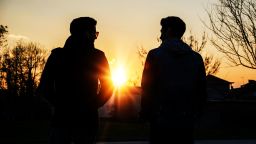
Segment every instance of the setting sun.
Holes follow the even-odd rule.
[[[125,83],[127,79],[126,76],[125,71],[123,67],[120,66],[118,67],[117,68],[113,70],[112,74],[112,78],[113,82],[116,87],[119,87]]]

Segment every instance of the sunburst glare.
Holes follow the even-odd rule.
[[[113,70],[112,74],[112,78],[113,82],[116,87],[120,87],[120,86],[124,85],[127,80],[127,79],[124,67],[120,66],[119,66]]]

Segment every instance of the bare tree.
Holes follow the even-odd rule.
[[[183,41],[187,43],[193,50],[199,53],[203,56],[204,64],[207,76],[208,75],[212,75],[216,74],[219,70],[221,63],[221,61],[217,58],[213,58],[215,57],[211,54],[207,53],[203,54],[207,42],[207,38],[205,32],[203,34],[200,41],[195,35],[190,32],[190,35],[183,37]]]
[[[137,49],[137,53],[141,62],[141,65],[144,66],[145,62],[148,52],[148,50],[142,46]]]
[[[12,49],[7,49],[3,52],[1,62],[1,74],[2,80],[6,83],[2,83],[1,87],[6,88],[9,94],[9,95],[24,96],[32,96],[34,93],[37,86],[39,82],[39,80],[43,67],[45,63],[46,53],[47,55],[46,51],[41,48],[38,44],[31,42],[27,43],[20,41],[19,41],[16,46]]]
[[[241,65],[248,68],[256,69],[256,0],[219,0],[217,4],[214,4],[211,10],[206,10],[210,21],[208,27],[213,33],[216,37],[211,39],[211,41],[216,48],[222,53],[226,56],[231,63],[236,66]]]
[[[2,52],[5,47],[6,49],[7,43],[7,39],[6,35],[8,34],[8,29],[7,31],[8,27],[6,26],[0,25],[0,53]],[[4,74],[1,70],[0,72],[0,92],[1,94],[4,90],[4,86],[3,88],[4,84],[4,79],[3,81],[4,77]],[[4,56],[0,54],[0,69],[2,64],[1,61],[3,57]]]
[[[8,29],[7,31],[8,27],[6,26],[0,25],[0,50],[4,48],[2,47],[6,47],[7,43],[7,39],[6,36],[8,33]]]

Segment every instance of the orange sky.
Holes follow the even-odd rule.
[[[186,35],[191,31],[199,38],[204,31],[208,32],[207,28],[202,24],[201,20],[207,21],[207,17],[204,9],[217,0],[157,0],[131,0],[127,1],[115,0],[74,0],[70,1],[56,0],[0,0],[0,24],[9,26],[10,41],[16,40],[22,38],[38,42],[48,49],[56,47],[62,47],[66,39],[69,35],[69,25],[73,18],[84,16],[90,16],[96,19],[98,22],[97,28],[100,33],[99,37],[96,42],[96,47],[102,50],[106,53],[108,59],[112,66],[123,65],[127,71],[128,77],[134,77],[134,75],[141,75],[142,68],[137,53],[137,48],[142,46],[149,50],[156,47],[160,44],[157,40],[160,34],[160,23],[161,18],[172,15],[181,17],[187,23],[187,30]],[[252,79],[256,80],[256,71],[241,67],[229,67],[225,58],[210,45],[209,40],[206,51],[222,59],[221,69],[217,75],[221,78],[234,82],[234,86],[237,87],[241,84],[246,83],[248,79]]]

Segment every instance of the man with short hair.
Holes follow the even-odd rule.
[[[50,144],[71,144],[72,142],[75,144],[90,144],[95,143],[98,126],[98,108],[105,104],[106,101],[111,97],[113,88],[109,66],[109,65],[104,53],[94,47],[94,42],[98,35],[96,28],[96,20],[89,17],[82,17],[74,19],[71,23],[70,28],[71,37],[70,35],[63,48],[58,48],[54,49],[48,59],[43,72],[39,86],[38,91],[39,94],[44,96],[54,108],[54,112],[51,125],[50,138]]]
[[[185,23],[179,17],[171,16],[162,19],[161,22],[162,29],[161,30],[161,38],[162,42],[158,48],[150,50],[147,56],[143,72],[142,83],[141,117],[145,120],[150,121],[150,140],[151,144],[173,143],[188,144],[193,143],[193,129],[195,117],[201,112],[207,97],[206,92],[206,76],[202,57],[181,40],[182,37],[186,29]]]

